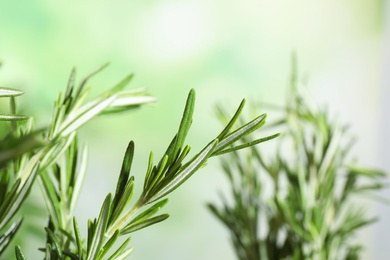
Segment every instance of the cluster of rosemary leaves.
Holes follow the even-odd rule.
[[[296,77],[292,76],[291,92],[281,119],[277,123],[269,125],[271,129],[278,129],[283,134],[272,144],[276,144],[276,151],[270,155],[270,150],[265,151],[260,147],[252,147],[240,153],[234,152],[222,160],[222,167],[230,184],[231,191],[228,197],[222,196],[223,206],[212,203],[208,205],[209,209],[227,228],[231,235],[231,241],[238,259],[243,260],[276,259],[358,259],[363,246],[354,240],[356,230],[374,222],[376,218],[368,218],[360,200],[363,195],[384,188],[384,172],[359,166],[348,158],[353,141],[346,127],[331,121],[326,111],[317,108],[304,92],[302,88],[297,87]],[[218,110],[222,120],[226,121],[226,114],[222,108]]]
[[[237,141],[247,136],[264,125],[266,116],[262,115],[234,130],[233,125],[239,118],[245,102],[242,102],[236,112],[219,135],[207,144],[204,148],[189,159],[190,146],[184,143],[191,125],[195,102],[195,90],[190,90],[185,106],[184,112],[177,132],[168,146],[163,156],[155,164],[154,154],[150,152],[142,193],[138,199],[133,200],[134,178],[130,172],[132,164],[135,146],[132,141],[128,142],[115,192],[107,195],[103,203],[98,217],[87,222],[87,237],[81,237],[78,223],[74,215],[74,211],[86,172],[88,150],[86,145],[80,145],[77,136],[77,130],[91,119],[102,114],[123,112],[155,100],[143,90],[126,90],[125,88],[133,77],[130,75],[116,85],[90,101],[86,102],[90,88],[86,87],[89,79],[106,67],[103,66],[76,84],[75,70],[72,71],[66,90],[60,94],[55,102],[50,124],[42,129],[34,130],[31,118],[16,114],[15,98],[23,93],[21,91],[0,87],[0,97],[10,98],[11,114],[0,114],[1,127],[8,127],[0,143],[0,257],[5,251],[21,225],[24,218],[14,219],[33,185],[39,183],[42,193],[42,198],[45,202],[48,216],[48,225],[44,228],[46,232],[46,242],[41,249],[45,259],[124,259],[130,255],[133,249],[129,245],[131,233],[165,220],[169,214],[156,214],[167,202],[166,196],[182,184],[212,157],[249,147],[277,136],[273,135],[237,145]],[[26,258],[20,247],[15,246],[16,259],[21,260]],[[125,237],[124,242],[118,243],[118,237]],[[27,215],[24,221],[28,221]]]

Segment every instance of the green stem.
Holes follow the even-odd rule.
[[[142,199],[140,198],[131,208],[130,210],[126,212],[123,216],[116,220],[108,229],[104,237],[104,241],[103,244],[104,244],[113,236],[116,231],[116,230],[120,230],[124,228],[130,219],[141,207],[145,205]]]

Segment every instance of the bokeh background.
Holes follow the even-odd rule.
[[[201,148],[222,129],[215,117],[215,104],[221,103],[229,107],[237,106],[242,98],[271,103],[282,104],[285,99],[291,67],[291,53],[297,53],[300,74],[318,103],[326,105],[333,114],[351,125],[351,130],[359,139],[352,152],[362,164],[390,170],[388,149],[389,145],[388,85],[390,78],[385,73],[390,64],[388,17],[386,1],[376,0],[245,0],[241,1],[203,0],[130,1],[126,0],[42,0],[38,1],[0,0],[0,58],[3,64],[0,70],[0,83],[5,86],[23,89],[27,93],[18,99],[21,108],[34,115],[37,126],[46,125],[52,104],[59,91],[63,90],[72,67],[77,67],[79,78],[106,62],[111,62],[110,67],[93,79],[94,93],[103,91],[130,73],[136,73],[132,87],[145,87],[158,99],[157,103],[124,115],[96,119],[81,130],[82,141],[90,144],[89,170],[77,212],[80,225],[86,229],[86,220],[97,215],[105,194],[113,190],[127,143],[132,138],[136,143],[134,173],[138,186],[142,185],[149,150],[154,150],[157,156],[161,155],[178,125],[187,93],[193,87],[197,92],[197,105],[193,126],[188,141],[196,149]],[[205,202],[218,200],[218,191],[227,190],[226,183],[216,161],[210,161],[209,167],[202,170],[185,185],[170,196],[171,200],[164,210],[172,214],[168,221],[134,234],[132,244],[136,248],[131,259],[184,259],[188,260],[211,259],[236,259],[229,243],[227,231],[206,211]],[[390,206],[372,203],[367,205],[369,214],[381,217],[378,223],[363,230],[358,236],[366,246],[364,259],[389,259],[388,235],[390,231]],[[43,230],[37,230],[34,235],[27,229],[18,237],[24,250],[31,259],[39,259],[36,248],[44,242]],[[35,212],[31,218],[45,224],[44,212]],[[382,195],[390,198],[390,192],[384,191]],[[38,190],[31,197],[40,195]],[[267,114],[272,121],[271,111]]]

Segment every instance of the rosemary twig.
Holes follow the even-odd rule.
[[[40,249],[45,255],[45,259],[125,259],[133,250],[129,247],[130,235],[134,232],[162,221],[168,218],[168,214],[156,214],[169,201],[165,197],[180,186],[206,163],[209,158],[249,147],[276,137],[275,135],[257,139],[243,144],[234,145],[241,139],[265,125],[266,114],[261,115],[233,130],[234,125],[240,118],[245,102],[241,103],[236,112],[223,130],[191,158],[187,159],[192,148],[184,143],[192,123],[195,104],[195,90],[189,92],[185,107],[178,130],[160,160],[155,165],[153,152],[151,152],[140,197],[132,204],[132,198],[135,184],[134,177],[130,174],[135,148],[134,142],[130,140],[125,153],[115,192],[107,195],[103,203],[98,218],[88,221],[86,238],[81,237],[78,223],[73,214],[86,172],[88,152],[86,145],[80,147],[77,135],[78,129],[97,115],[122,112],[146,103],[153,102],[154,98],[148,95],[142,90],[124,90],[134,75],[129,75],[116,85],[90,101],[86,101],[90,90],[86,85],[89,79],[105,67],[104,66],[87,76],[78,86],[76,82],[76,70],[72,70],[64,95],[60,94],[55,102],[50,124],[42,130],[33,131],[31,121],[23,127],[18,123],[14,124],[12,139],[6,136],[6,142],[0,146],[0,165],[4,165],[0,174],[0,254],[4,251],[20,226],[21,219],[10,225],[27,195],[36,178],[39,182],[49,217],[45,230],[47,235],[45,247]],[[14,96],[21,95],[19,91],[2,88],[0,93],[4,96],[11,97],[11,110],[15,112]],[[18,245],[15,249],[16,259],[21,260],[26,258]],[[128,238],[117,246],[119,236]],[[25,148],[13,153],[16,144]],[[17,115],[8,120],[18,120]]]
[[[355,231],[373,222],[376,218],[369,218],[361,207],[355,204],[357,196],[376,191],[386,186],[383,182],[384,173],[376,170],[359,167],[349,162],[347,156],[351,146],[350,137],[343,126],[331,122],[326,113],[316,108],[302,93],[302,89],[298,88],[295,75],[293,76],[291,91],[284,114],[276,126],[284,129],[282,137],[278,139],[276,152],[272,155],[254,147],[241,153],[234,153],[222,162],[222,167],[230,183],[232,202],[223,201],[223,205],[209,204],[209,210],[230,230],[232,243],[238,259],[245,260],[272,259],[358,259],[363,245],[353,243]],[[251,139],[245,138],[242,142],[251,143]],[[219,113],[226,117],[219,108]]]

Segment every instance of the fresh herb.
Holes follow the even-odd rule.
[[[314,105],[312,100],[305,95],[303,88],[297,88],[296,73],[293,73],[291,92],[281,119],[274,124],[268,129],[279,130],[283,133],[276,143],[275,153],[271,153],[272,149],[264,150],[262,148],[252,147],[240,153],[234,152],[222,160],[222,168],[230,184],[230,193],[228,198],[222,197],[222,206],[213,203],[208,205],[209,209],[229,230],[233,247],[239,260],[278,259],[358,259],[363,246],[354,240],[355,233],[358,229],[374,222],[377,219],[368,217],[360,201],[362,196],[376,191],[385,187],[383,172],[359,166],[348,158],[353,141],[346,127],[330,120],[328,114]],[[220,107],[219,114],[225,123],[226,113]],[[250,142],[247,136],[244,142]]]
[[[15,115],[15,108],[10,116],[3,116],[3,120],[10,121],[13,126],[3,139],[0,151],[0,255],[4,252],[20,226],[23,218],[14,221],[15,216],[36,180],[40,185],[49,218],[46,233],[46,243],[42,250],[46,259],[125,259],[133,250],[129,247],[130,235],[134,232],[167,219],[169,214],[156,214],[168,201],[165,197],[181,185],[199,169],[212,157],[249,147],[278,136],[274,135],[238,145],[235,143],[264,125],[266,116],[261,115],[237,129],[233,129],[234,124],[239,118],[245,102],[241,103],[237,111],[219,135],[208,143],[204,148],[189,159],[190,146],[184,143],[191,125],[195,102],[195,90],[190,90],[179,128],[160,160],[155,165],[153,152],[150,153],[142,193],[136,201],[132,199],[135,182],[130,172],[136,145],[132,141],[128,142],[115,192],[107,194],[97,218],[88,221],[86,238],[80,237],[79,224],[74,216],[74,212],[86,172],[88,152],[86,145],[80,145],[77,135],[77,130],[91,119],[102,114],[123,112],[155,100],[142,90],[124,90],[132,78],[131,74],[113,87],[90,101],[85,102],[90,89],[85,87],[89,79],[107,66],[103,66],[88,76],[76,86],[75,69],[71,74],[65,93],[60,93],[54,105],[51,122],[45,129],[33,130],[31,119]],[[21,92],[3,88],[3,97],[13,97]],[[27,258],[18,245],[15,250],[17,260]],[[118,237],[125,237],[125,241],[118,244]],[[22,146],[26,149],[14,149]]]

